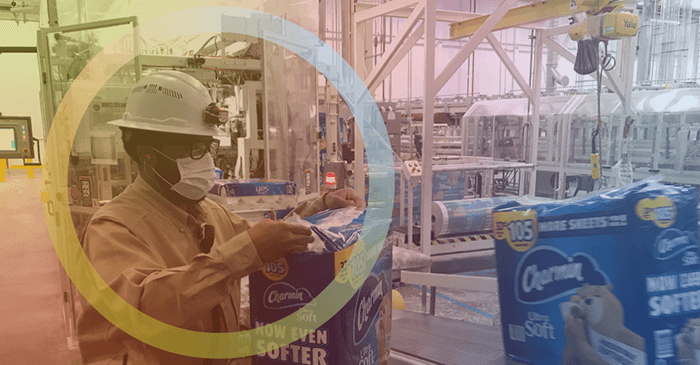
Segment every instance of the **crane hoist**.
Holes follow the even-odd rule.
[[[603,71],[611,71],[615,66],[615,59],[607,51],[608,42],[638,35],[639,21],[638,15],[621,10],[625,4],[625,0],[542,0],[510,9],[492,30],[495,31],[522,26],[528,24],[561,17],[572,17],[577,14],[585,13],[586,17],[580,24],[571,28],[568,32],[570,38],[578,43],[578,49],[574,69],[579,74],[586,75],[597,72],[598,112],[595,128],[592,135],[592,150],[591,159],[592,177],[597,180],[601,176],[598,151],[600,129],[602,122],[600,107],[601,81]],[[486,14],[463,21],[451,24],[450,35],[452,40],[472,36],[490,15]],[[600,46],[602,42],[606,48],[602,58],[600,55]],[[633,123],[628,116],[626,123]]]

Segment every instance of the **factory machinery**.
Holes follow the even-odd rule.
[[[626,157],[633,167],[634,181],[658,174],[664,175],[667,182],[698,186],[700,178],[700,89],[683,88],[679,89],[647,90],[633,91],[631,101],[632,117],[624,118],[621,102],[615,94],[603,94],[601,98],[601,108],[603,112],[600,155],[603,180],[595,184],[612,187],[614,174],[611,168]],[[591,137],[596,118],[596,95],[570,95],[543,97],[541,103],[537,153],[537,196],[559,199],[578,196],[595,188],[590,169]],[[508,152],[495,147],[514,144],[516,152],[520,150],[520,140],[523,133],[529,133],[527,119],[527,99],[513,99],[507,101],[493,100],[476,102],[463,117],[463,123],[468,129],[464,135],[464,154],[471,156],[489,156],[501,158]],[[564,174],[567,186],[560,190],[557,185],[558,174]]]
[[[700,186],[700,88],[633,91],[631,106],[633,113],[631,118],[624,118],[621,102],[616,94],[608,93],[601,95],[601,108],[604,114],[601,132],[600,162],[602,166],[602,178],[595,182],[590,175],[591,135],[595,126],[597,103],[595,94],[549,96],[541,98],[540,127],[538,134],[536,199],[529,198],[534,201],[579,197],[597,190],[614,187],[616,175],[613,167],[626,156],[631,165],[634,181],[659,174],[671,183]],[[530,134],[526,98],[476,101],[464,115],[460,123],[463,128],[436,124],[433,138],[436,142],[447,137],[459,140],[460,150],[438,152],[437,142],[434,170],[438,178],[443,170],[453,168],[456,172],[460,164],[502,164],[503,169],[493,168],[494,176],[482,170],[468,176],[455,194],[454,185],[435,183],[434,200],[464,200],[462,217],[471,217],[471,221],[481,221],[489,216],[489,208],[508,200],[514,200],[519,194],[515,169],[510,169],[508,164],[515,164],[527,157],[522,141]],[[433,245],[439,245],[430,249],[433,255],[477,250],[491,247],[490,224],[463,225],[464,229],[456,235],[454,230],[441,233],[436,221],[446,210],[433,208]],[[397,194],[407,196],[405,190],[414,190],[421,179],[411,179],[410,170],[416,171],[420,165],[417,161],[408,161],[404,164],[403,175],[409,177]],[[414,216],[415,223],[418,219],[413,206],[405,200],[402,204],[400,222],[405,222],[405,216]],[[566,184],[562,190],[557,186],[559,174],[563,174]],[[416,243],[419,228],[415,227],[413,233]],[[401,242],[409,248],[408,239],[401,237]],[[399,231],[409,237],[408,229],[403,228]],[[408,143],[408,136],[403,135],[404,143]],[[419,194],[412,197],[417,202]]]

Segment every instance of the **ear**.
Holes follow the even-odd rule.
[[[139,160],[143,165],[147,162],[151,164],[155,164],[156,162],[157,157],[156,155],[150,146],[144,145],[139,145],[137,148],[137,153]]]
[[[612,292],[613,288],[613,284],[611,283],[609,283],[605,285],[605,287],[608,291]]]

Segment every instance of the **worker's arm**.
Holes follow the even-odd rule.
[[[297,213],[302,219],[307,217],[328,209],[338,209],[353,206],[360,208],[364,207],[364,199],[358,196],[353,189],[348,188],[328,193],[327,193],[314,200],[305,202],[295,208],[290,214]]]
[[[189,265],[168,268],[162,258],[145,242],[117,222],[103,219],[91,222],[86,231],[83,244],[86,253],[95,268],[109,286],[127,302],[144,313],[160,321],[182,328],[190,328],[199,321],[208,316],[213,307],[227,298],[233,281],[259,270],[263,265],[249,234],[245,231],[223,242],[216,241],[209,253],[195,255]],[[168,241],[149,244],[168,245]]]

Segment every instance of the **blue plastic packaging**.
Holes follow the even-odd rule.
[[[534,365],[573,364],[617,365],[625,364],[684,365],[700,365],[700,262],[698,232],[698,194],[695,189],[661,184],[655,180],[645,180],[626,187],[576,201],[524,206],[512,201],[494,210],[494,226],[499,292],[505,350],[508,359]]]
[[[251,325],[258,330],[265,325],[273,323],[294,313],[301,307],[311,304],[310,308],[297,315],[299,319],[316,329],[311,331],[301,328],[277,328],[286,333],[296,332],[306,334],[301,339],[281,348],[268,347],[275,341],[274,335],[270,338],[259,337],[253,344],[254,350],[267,351],[253,357],[253,365],[293,364],[342,365],[384,365],[388,364],[391,319],[391,285],[392,247],[388,240],[381,242],[364,242],[360,236],[365,216],[365,211],[350,222],[333,224],[336,216],[343,215],[341,210],[323,212],[305,219],[324,244],[323,252],[307,252],[289,255],[275,262],[267,263],[264,269],[250,276]],[[351,253],[356,249],[362,257],[374,249],[379,251],[378,257],[369,275],[349,301],[330,319],[324,323],[317,323],[315,299],[336,277],[348,261]]]

